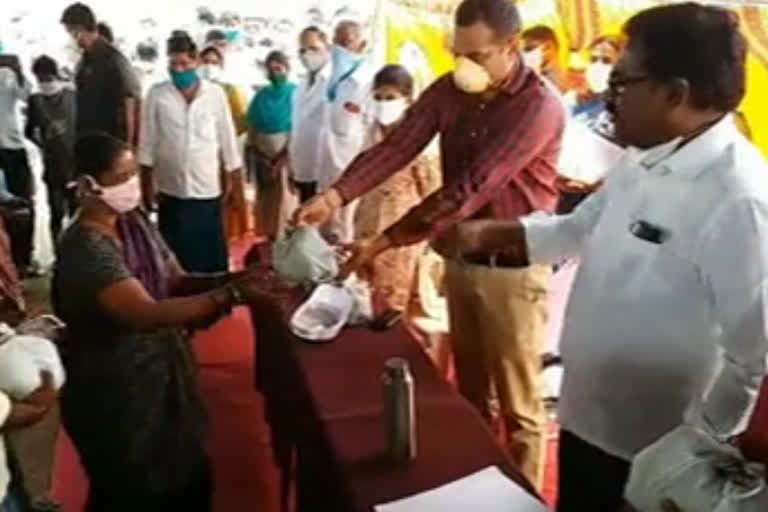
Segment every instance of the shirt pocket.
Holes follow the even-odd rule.
[[[193,131],[197,139],[204,142],[213,142],[216,138],[216,121],[215,116],[207,112],[203,112],[196,115],[194,121]]]
[[[341,104],[334,104],[332,109],[331,126],[335,136],[348,136],[363,130],[363,114],[362,105],[351,101],[345,101],[339,100]]]

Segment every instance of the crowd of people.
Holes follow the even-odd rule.
[[[603,36],[588,46],[588,65],[577,72],[561,64],[561,46],[553,29],[541,25],[524,30],[516,5],[505,0],[464,0],[457,8],[453,41],[456,68],[417,95],[412,75],[401,65],[373,66],[362,26],[353,20],[339,22],[330,36],[314,25],[301,31],[296,48],[303,68],[298,82],[288,55],[275,50],[265,60],[269,84],[249,96],[228,78],[226,39],[207,38],[202,48],[187,31],[174,31],[167,40],[168,79],[146,88],[89,6],[78,3],[66,8],[60,22],[82,51],[73,85],[62,81],[56,61],[43,54],[32,63],[33,85],[13,56],[0,56],[0,162],[9,206],[0,198],[5,223],[34,215],[34,190],[25,137],[40,149],[49,201],[51,236],[57,241],[51,303],[69,331],[60,349],[68,379],[58,398],[65,428],[75,444],[90,482],[88,512],[210,510],[213,485],[206,443],[206,419],[189,342],[193,332],[262,297],[255,270],[232,272],[227,240],[248,230],[253,218],[258,236],[275,243],[296,227],[316,226],[328,241],[347,249],[341,273],[365,276],[385,310],[408,314],[416,301],[415,278],[421,257],[431,249],[441,254],[458,390],[486,419],[524,475],[539,489],[543,486],[548,421],[540,379],[548,318],[550,278],[568,260],[579,264],[562,333],[563,392],[560,403],[559,511],[619,511],[635,454],[681,424],[692,424],[724,443],[743,432],[766,368],[766,306],[768,171],[765,160],[739,130],[735,113],[745,92],[746,42],[729,10],[692,3],[656,7],[631,17],[621,37]],[[0,424],[3,431],[35,424],[58,399],[46,388],[25,401],[13,401],[0,392]],[[603,157],[575,150],[574,122],[608,143],[620,158],[591,181],[565,174],[571,159],[588,168]],[[35,274],[30,229],[11,230],[11,263],[23,275]],[[18,484],[0,490],[1,512],[25,511]],[[425,148],[439,135],[440,165],[425,157]],[[0,466],[0,486],[19,477]],[[18,309],[24,301],[1,287]],[[18,111],[26,104],[25,130]]]

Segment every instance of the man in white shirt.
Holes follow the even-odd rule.
[[[168,42],[169,66],[172,80],[155,85],[149,92],[143,114],[139,159],[143,169],[144,200],[147,207],[153,208],[156,200],[158,204],[159,229],[185,269],[190,272],[214,273],[226,271],[228,267],[228,254],[222,219],[222,202],[227,200],[234,174],[240,172],[242,165],[234,125],[225,93],[218,85],[200,79],[198,75],[199,58],[196,46],[187,33],[175,33]],[[220,177],[221,161],[226,172]]]
[[[30,207],[33,207],[34,180],[25,145],[20,112],[30,93],[31,84],[23,75],[18,58],[14,55],[2,55],[0,63],[0,168],[3,172],[6,190],[15,196],[29,201]],[[34,229],[24,230],[24,236],[14,240],[22,246],[14,251],[14,263],[19,267],[19,271],[23,274],[28,270],[32,262]],[[34,218],[34,209],[31,216]]]
[[[727,10],[690,3],[658,7],[638,14],[624,27],[630,43],[612,75],[607,105],[614,118],[617,138],[631,147],[598,191],[567,216],[531,216],[514,223],[467,223],[456,229],[443,251],[487,250],[513,254],[522,262],[548,263],[579,255],[581,264],[568,307],[561,344],[565,369],[561,402],[560,511],[612,511],[618,508],[633,456],[679,424],[690,423],[724,442],[744,431],[766,368],[768,337],[768,166],[760,153],[738,132],[731,115],[745,93],[746,42],[739,31],[737,16]]]
[[[329,59],[329,42],[326,34],[318,27],[312,26],[302,30],[299,39],[299,56],[308,73],[301,81],[295,94],[293,112],[294,119],[289,150],[293,180],[298,190],[301,203],[312,198],[316,193],[318,178],[318,169],[320,165],[320,148],[323,132],[323,125],[330,72]]]
[[[366,111],[370,95],[373,76],[373,72],[363,52],[367,45],[360,23],[353,21],[342,21],[336,26],[331,53],[332,66],[328,83],[326,110],[324,126],[324,142],[321,148],[322,156],[318,187],[319,191],[324,191],[336,181],[363,149],[370,119]],[[327,228],[328,233],[342,243],[351,243],[354,239],[354,218],[357,205],[356,201],[341,208]]]

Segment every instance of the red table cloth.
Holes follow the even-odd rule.
[[[370,512],[375,505],[418,493],[449,482],[491,465],[496,465],[510,477],[532,493],[532,489],[494,440],[479,414],[442,379],[427,356],[402,325],[380,334],[365,328],[346,329],[333,343],[317,345],[300,341],[288,329],[287,319],[301,297],[297,292],[271,289],[276,298],[251,307],[257,337],[256,382],[265,398],[268,421],[271,425],[276,458],[283,477],[283,505],[287,506],[289,484],[295,484],[298,510],[303,511]],[[415,384],[418,456],[414,462],[401,466],[390,465],[385,457],[382,375],[385,361],[392,357],[403,357],[409,361]]]

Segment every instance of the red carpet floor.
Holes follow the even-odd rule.
[[[262,399],[253,387],[253,335],[247,310],[239,309],[232,317],[221,322],[208,331],[200,333],[195,339],[195,349],[200,368],[201,389],[206,401],[212,421],[211,451],[213,459],[215,479],[214,512],[249,511],[270,512],[277,511],[277,476],[272,462],[269,441],[269,430],[264,421]],[[63,512],[82,512],[87,494],[87,479],[80,467],[76,451],[63,432],[57,447],[52,496],[63,505]],[[556,483],[556,470],[554,464],[548,466],[545,496],[550,504],[554,498]],[[554,461],[556,442],[554,438],[550,443],[550,461]],[[234,247],[233,254],[242,255],[244,247]]]

